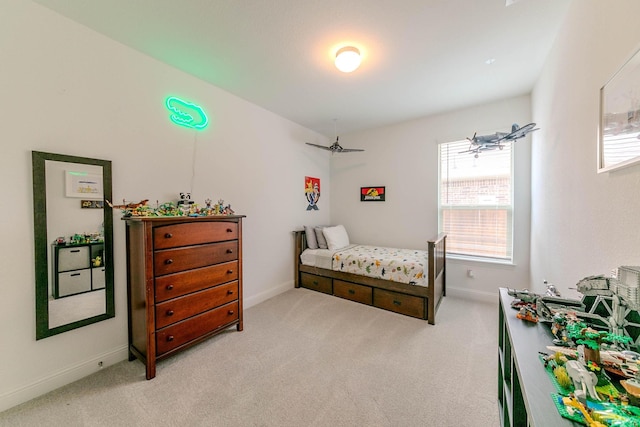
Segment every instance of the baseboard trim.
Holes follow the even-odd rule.
[[[448,296],[471,300],[493,303],[497,304],[499,296],[498,292],[494,293],[480,291],[453,287],[447,286],[446,291]]]
[[[21,404],[92,374],[108,366],[112,365],[128,358],[128,349],[126,344],[113,350],[95,356],[76,365],[70,366],[59,371],[55,372],[13,391],[0,395],[0,412]]]
[[[251,307],[267,300],[278,295],[287,291],[294,288],[294,284],[293,279],[280,285],[276,287],[260,293],[251,297],[243,299],[243,309],[247,309]]]

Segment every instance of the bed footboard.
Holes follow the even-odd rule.
[[[296,288],[302,286],[356,301],[426,320],[431,324],[435,324],[435,316],[442,299],[446,293],[446,234],[440,234],[434,239],[428,241],[428,287],[410,285],[348,273],[301,265],[300,254],[307,248],[305,232],[297,229],[294,233],[294,284]],[[352,293],[355,298],[351,298],[346,292]],[[345,289],[351,285],[356,287],[353,289]]]
[[[428,241],[429,285],[428,316],[428,322],[435,325],[435,315],[443,297],[446,295],[446,235],[442,233],[434,240]]]

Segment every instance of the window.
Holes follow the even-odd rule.
[[[513,201],[512,169],[513,157],[511,144],[506,144],[503,148],[483,152],[476,158],[473,153],[461,153],[469,149],[469,140],[439,144],[439,230],[447,234],[447,250],[449,254],[460,255],[491,260],[512,261]]]

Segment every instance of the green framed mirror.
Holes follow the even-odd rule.
[[[32,151],[33,193],[35,254],[36,340],[41,339],[101,321],[115,316],[113,252],[113,219],[112,210],[104,200],[112,200],[111,161],[35,151]]]

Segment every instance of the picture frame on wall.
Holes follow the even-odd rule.
[[[637,50],[600,90],[600,119],[598,135],[598,173],[606,172],[635,164],[640,162],[640,50]]]
[[[94,199],[98,200],[103,199],[103,188],[102,175],[89,173],[81,171],[75,171],[67,170],[65,173],[65,193],[66,197],[71,197],[89,199]]]
[[[386,192],[384,186],[372,186],[368,187],[360,187],[360,201],[365,202],[384,202],[386,197]]]

